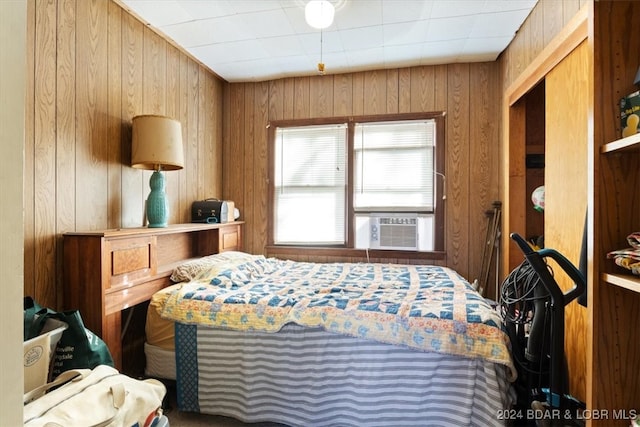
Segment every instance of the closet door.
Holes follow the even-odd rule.
[[[579,263],[586,215],[588,183],[588,123],[590,83],[588,42],[584,41],[548,73],[545,79],[546,88],[545,105],[546,126],[545,137],[545,196],[544,227],[545,247],[559,251],[577,267]],[[567,357],[569,372],[569,392],[582,401],[586,401],[586,380],[587,318],[586,308],[574,301],[566,307],[565,336],[565,353]],[[572,282],[554,262],[550,261],[558,283],[565,291],[573,286]]]

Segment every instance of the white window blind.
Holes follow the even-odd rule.
[[[392,210],[434,212],[434,184],[435,120],[422,120],[417,121],[362,123],[356,124],[354,140],[355,160],[354,183],[354,207],[356,211],[369,211]]]
[[[347,124],[278,128],[276,132],[275,150],[274,223],[274,244],[341,244],[345,243],[346,185],[346,154]]]

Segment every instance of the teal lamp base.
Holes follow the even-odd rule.
[[[146,205],[146,214],[149,228],[162,228],[167,227],[169,211],[168,201],[164,190],[165,186],[164,176],[159,170],[155,170],[151,176],[150,181],[151,192],[149,194]]]

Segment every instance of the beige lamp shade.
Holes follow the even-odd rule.
[[[177,170],[184,168],[184,156],[182,138],[181,123],[175,119],[158,115],[140,115],[133,118],[132,125],[132,155],[131,159],[133,168],[149,170]]]

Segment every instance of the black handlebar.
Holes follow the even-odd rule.
[[[518,245],[524,254],[527,260],[538,275],[552,297],[554,303],[562,302],[563,306],[567,305],[573,300],[579,297],[586,290],[586,282],[582,273],[565,257],[554,249],[543,249],[536,251],[517,233],[511,233],[510,236]],[[560,267],[564,270],[574,283],[574,287],[564,294],[551,275],[544,261],[545,257],[550,257],[556,261]]]

